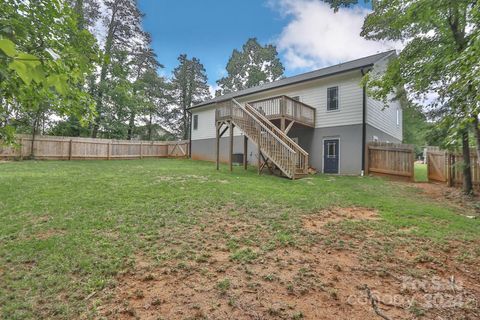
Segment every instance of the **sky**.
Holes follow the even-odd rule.
[[[363,4],[354,8],[342,9],[336,13],[327,5],[317,0],[139,0],[140,9],[145,15],[142,27],[152,35],[154,48],[159,61],[166,67],[159,72],[168,77],[177,64],[177,57],[184,52],[190,57],[197,57],[204,64],[212,90],[216,88],[216,81],[226,74],[225,67],[234,48],[240,49],[248,38],[256,37],[261,44],[271,43],[277,46],[280,58],[285,67],[285,75],[289,76],[396,48],[395,44],[369,41],[359,37],[364,18],[369,12],[368,5]]]

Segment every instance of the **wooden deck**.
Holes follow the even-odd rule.
[[[287,117],[283,111],[289,108],[284,102],[288,100],[283,97],[275,97],[274,101],[284,101],[279,104],[282,117],[282,126],[281,130],[270,121],[276,114],[270,112],[270,120],[263,109],[255,108],[249,104],[241,105],[234,99],[217,104],[216,115],[216,136],[217,146],[216,150],[217,160],[217,170],[218,168],[220,148],[219,140],[228,130],[230,138],[230,170],[232,170],[233,138],[233,128],[236,127],[244,133],[244,155],[248,154],[247,149],[247,140],[249,139],[258,146],[258,162],[259,174],[265,167],[272,173],[278,172],[293,180],[308,174],[309,160],[309,154],[304,150],[286,134],[295,121],[291,120],[289,126],[285,129],[285,121]],[[292,118],[301,119],[302,111],[293,111],[289,113]],[[244,156],[244,166],[246,169],[246,156]],[[291,108],[299,105],[290,104]],[[309,115],[314,119],[314,113]],[[264,105],[267,100],[264,100]]]
[[[315,108],[312,107],[302,102],[296,100],[284,95],[250,102],[248,104],[257,110],[270,120],[280,120],[281,125],[280,130],[285,131],[286,121],[295,122],[308,127],[315,127]]]

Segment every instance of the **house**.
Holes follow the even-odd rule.
[[[309,166],[316,168],[319,172],[335,174],[362,174],[365,163],[365,148],[368,141],[402,142],[402,108],[398,101],[389,101],[388,107],[368,96],[367,90],[360,83],[365,72],[381,72],[385,69],[387,60],[395,56],[395,51],[389,51],[340,64],[224,95],[198,104],[189,109],[192,115],[191,154],[193,159],[227,162],[231,159],[231,153],[246,154],[245,160],[260,167],[277,168],[286,176],[294,178],[307,174]]]

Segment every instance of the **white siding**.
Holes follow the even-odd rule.
[[[393,96],[389,97],[387,106],[382,102],[367,96],[367,124],[368,124],[388,134],[401,141],[403,140],[403,113],[400,102],[396,100],[391,101]],[[375,75],[384,72],[388,60],[384,59],[376,63],[372,71]],[[398,126],[397,123],[397,109],[398,111]]]
[[[397,100],[388,102],[388,107],[385,107],[384,103],[376,100],[370,97],[367,97],[367,124],[368,124],[390,135],[399,140],[403,140],[403,111],[400,104]],[[398,126],[397,124],[397,109],[398,111]]]
[[[204,139],[215,138],[215,106],[210,106],[212,107],[208,107],[192,110],[192,117],[198,114],[198,129],[192,129],[192,140],[199,140]]]
[[[192,110],[192,117],[198,114],[198,129],[192,129],[192,140],[196,140],[216,138],[215,127],[215,105],[210,105],[212,106],[208,106],[201,108]],[[241,133],[236,127],[234,130],[234,135],[241,135]],[[228,132],[223,135],[228,137]]]
[[[357,124],[362,123],[362,87],[360,86],[361,76],[360,70],[318,80],[314,80],[303,84],[290,85],[282,88],[275,89],[236,99],[242,103],[282,95],[286,95],[292,97],[299,96],[301,101],[315,108],[316,110],[316,127],[318,128]],[[339,109],[335,111],[327,111],[327,89],[334,86],[339,86]]]

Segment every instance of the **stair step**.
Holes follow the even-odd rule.
[[[236,101],[232,100],[231,110],[229,120],[233,122],[237,128],[241,129],[253,142],[262,146],[262,150],[267,160],[272,171],[278,170],[288,176],[292,176],[286,172],[292,172],[291,167],[293,170],[293,179],[297,179],[307,175],[303,168],[297,167],[296,161],[292,158],[292,154],[287,155],[278,151],[280,144],[285,142],[285,137],[281,134],[278,131],[274,124],[260,116],[257,111],[248,105],[244,107],[238,105]],[[293,144],[293,147],[290,142],[289,145],[298,152],[300,148],[297,144]],[[259,128],[261,125],[265,125],[272,131],[268,131]],[[274,164],[275,161],[278,165]]]

